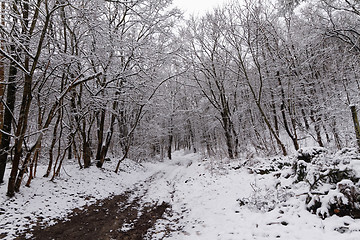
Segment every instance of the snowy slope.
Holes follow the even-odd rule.
[[[305,209],[305,199],[301,194],[306,189],[293,189],[294,193],[287,201],[277,205],[275,209],[269,212],[265,212],[246,206],[241,207],[236,199],[252,196],[259,200],[270,200],[275,197],[273,192],[259,189],[273,189],[277,182],[272,175],[263,175],[249,174],[246,169],[233,170],[233,166],[237,166],[240,162],[222,162],[211,160],[204,161],[196,155],[182,155],[178,151],[174,161],[155,166],[164,173],[161,179],[149,191],[150,197],[154,199],[158,198],[171,203],[173,210],[181,215],[178,225],[182,230],[174,233],[167,239],[201,239],[205,240],[212,239],[226,240],[235,239],[305,239],[321,239],[332,240],[344,239],[351,240],[360,239],[360,220],[354,220],[349,217],[342,218],[335,216],[323,220],[317,216],[310,213]],[[333,229],[345,226],[354,231],[341,234]],[[170,198],[166,192],[173,192],[173,198]],[[173,183],[172,185],[166,183]]]

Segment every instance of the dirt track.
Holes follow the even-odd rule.
[[[112,239],[131,240],[152,239],[153,229],[156,221],[163,218],[165,212],[171,213],[171,206],[167,203],[163,202],[159,203],[150,203],[142,201],[142,197],[146,194],[146,180],[145,185],[140,184],[130,191],[128,191],[121,195],[98,201],[94,205],[86,206],[83,210],[75,209],[69,216],[67,221],[60,221],[56,224],[45,228],[39,223],[32,229],[31,229],[15,239],[21,240],[25,239],[26,233],[32,233],[31,239],[47,240],[45,239],[88,240],[99,239],[103,240]],[[155,176],[151,176],[149,183]],[[171,231],[169,228],[164,231]]]

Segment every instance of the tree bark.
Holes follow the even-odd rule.
[[[53,163],[53,153],[54,149],[57,139],[57,131],[60,121],[61,117],[60,114],[59,114],[54,127],[52,138],[51,144],[49,150],[49,161],[47,170],[44,176],[45,177],[49,177]]]
[[[10,142],[10,134],[12,130],[11,124],[14,117],[13,113],[15,105],[16,93],[16,83],[17,69],[14,62],[10,63],[9,71],[8,84],[7,91],[6,106],[4,114],[4,124],[2,129],[4,133],[1,135],[0,154],[0,183],[4,183],[4,176],[6,165],[7,158],[8,158]],[[11,49],[12,53],[15,51],[15,47],[12,44]],[[15,60],[15,56],[14,57]]]
[[[32,98],[31,93],[32,80],[32,76],[25,74],[25,81],[22,100],[21,105],[20,112],[17,129],[15,135],[15,140],[14,147],[15,151],[9,180],[8,185],[7,196],[13,197],[15,193],[15,183],[18,171],[20,160],[22,156],[22,146],[24,141],[28,123],[28,117]]]
[[[4,110],[4,106],[3,102],[5,90],[5,58],[4,56],[0,56],[0,99],[1,97],[0,106],[0,129],[3,129],[4,123],[4,114],[5,116]],[[0,8],[1,14],[1,18],[0,23],[2,27],[5,27],[5,2],[1,2],[1,10]],[[1,47],[4,51],[4,40],[1,40],[0,45],[0,49]],[[0,132],[0,143],[1,145],[2,135],[4,133]],[[0,176],[0,181],[1,183],[2,179]]]
[[[168,143],[167,152],[167,156],[171,161],[172,157],[172,148],[173,140],[173,136],[172,131],[169,136]]]
[[[222,115],[222,119],[225,136],[225,137],[227,148],[228,155],[230,159],[234,159],[233,144],[233,140],[231,131],[230,126],[230,120],[226,113],[222,112],[221,115]]]
[[[280,78],[280,74],[278,70],[276,74],[276,75],[280,89],[282,99],[281,100],[280,110],[282,115],[283,122],[285,130],[292,141],[294,146],[295,150],[299,150],[299,146],[296,131],[296,127],[294,123],[294,120],[290,113],[291,113],[290,106],[288,106],[286,107],[285,101],[286,97],[285,96],[285,92],[283,87],[282,82]],[[286,115],[286,109],[288,110],[291,120],[293,130],[291,132]],[[290,100],[288,100],[288,105],[290,105]]]
[[[358,118],[357,114],[356,107],[355,105],[351,105],[350,108],[352,116],[352,120],[353,120],[355,134],[358,148],[360,151],[360,127]]]
[[[91,166],[91,150],[89,142],[85,139],[83,139],[83,154],[84,168],[87,168]]]
[[[276,133],[271,125],[271,124],[264,112],[260,104],[256,100],[256,105],[257,105],[260,112],[264,120],[270,131],[274,137],[277,143],[280,147],[284,156],[287,156],[287,152],[285,146],[282,142],[278,135],[276,135]]]
[[[101,109],[99,113],[98,112],[97,115],[97,134],[98,140],[97,147],[96,160],[100,161],[101,159],[101,154],[104,142],[104,136],[103,138],[104,132],[104,128],[106,112],[105,109]],[[100,118],[99,120],[99,115],[100,113]]]
[[[118,108],[118,102],[119,101],[115,100],[112,105],[112,112],[110,123],[110,128],[105,139],[105,143],[100,145],[102,146],[98,146],[99,156],[96,158],[98,161],[96,165],[100,168],[102,167],[106,157],[109,147],[110,146],[114,130],[114,127],[116,119],[116,114],[115,114]],[[104,115],[102,121],[101,120],[102,125],[104,125],[105,115],[105,110],[103,110]],[[101,142],[103,142],[103,136],[102,138],[103,130],[101,130]],[[116,92],[116,96],[120,93]],[[100,136],[98,140],[100,141]]]
[[[311,114],[310,118],[314,124],[315,134],[316,132],[316,138],[318,139],[316,139],[320,147],[324,147],[323,140],[322,142],[321,132],[320,123],[319,123],[321,119],[322,118],[318,117],[316,119],[315,114],[316,114],[314,110],[311,110]]]
[[[116,118],[115,114],[112,114],[110,125],[110,128],[105,139],[105,141],[100,150],[99,159],[97,159],[98,161],[96,165],[100,168],[102,167],[106,157],[108,150],[110,146],[114,130],[114,126]],[[114,106],[114,110],[115,108],[117,106]],[[115,102],[114,104],[116,105]]]

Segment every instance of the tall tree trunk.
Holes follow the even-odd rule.
[[[35,151],[32,161],[30,163],[30,171],[29,175],[28,180],[25,186],[28,187],[30,187],[31,180],[34,178],[35,178],[36,174],[36,163],[37,163],[41,148],[41,144]],[[34,166],[35,164],[35,168],[34,170]]]
[[[360,127],[358,118],[357,114],[356,107],[355,105],[351,105],[350,108],[352,116],[352,120],[353,120],[355,134],[358,148],[360,151]]]
[[[73,134],[70,133],[68,136],[67,138],[69,146],[68,152],[68,156],[67,157],[69,160],[73,158],[72,152],[73,150],[71,142],[72,144],[72,139],[71,135]],[[72,129],[70,129],[70,131],[71,133]]]
[[[173,123],[173,111],[170,115],[170,123],[169,123],[170,125],[168,131],[168,140],[167,151],[167,155],[168,159],[172,160],[172,147],[174,138],[173,133],[173,128],[174,130]]]
[[[12,129],[11,124],[14,117],[13,114],[15,103],[16,95],[15,97],[16,91],[16,83],[17,69],[14,62],[10,62],[7,91],[6,106],[4,114],[4,124],[2,129],[3,133],[1,136],[0,153],[0,183],[4,183],[4,176],[9,149],[11,129]],[[11,51],[15,53],[15,48],[12,44]],[[13,54],[14,59],[16,59],[15,54]]]
[[[309,130],[310,126],[307,119],[305,111],[302,106],[299,107],[303,108],[301,110],[302,117],[304,122],[305,129],[308,130]]]
[[[24,86],[19,116],[17,123],[17,128],[15,132],[15,140],[14,147],[15,151],[8,185],[7,195],[10,197],[14,196],[16,188],[15,183],[20,161],[22,154],[22,147],[27,129],[29,113],[32,99],[32,90],[33,76],[40,58],[41,52],[49,24],[51,15],[54,11],[48,12],[49,9],[46,6],[46,15],[38,40],[34,57],[29,55],[30,49],[29,45],[35,29],[41,7],[42,1],[38,1],[34,8],[34,12],[32,18],[30,18],[30,14],[31,9],[29,1],[23,1],[22,7],[22,33],[24,34],[23,45],[25,53],[23,65],[26,72],[24,72]]]
[[[84,118],[83,121],[83,129],[81,130],[82,134],[83,148],[83,156],[84,168],[86,168],[90,167],[91,163],[91,149],[89,141],[86,135],[86,122]]]
[[[295,150],[297,150],[299,149],[299,145],[297,139],[296,134],[292,134],[290,130],[286,116],[285,110],[285,106],[283,102],[281,105],[281,112],[283,120],[285,130],[292,141],[294,146]]]
[[[85,139],[84,141],[83,139],[83,156],[84,168],[87,168],[91,166],[91,150],[89,142]]]
[[[27,128],[28,120],[28,116],[30,108],[31,102],[32,96],[31,98],[32,76],[30,73],[25,73],[24,80],[24,87],[23,91],[21,104],[17,127],[15,134],[15,138],[14,147],[15,151],[9,180],[7,192],[7,196],[12,197],[15,195],[15,183],[18,171],[20,160],[22,156],[22,148]],[[23,18],[25,21],[25,27],[24,33],[26,33],[29,22],[29,3],[25,0],[23,7],[24,7],[23,14]],[[25,57],[24,66],[28,72],[30,68],[30,58],[27,54]],[[28,49],[28,39],[26,39],[25,45]]]
[[[279,126],[277,114],[277,110],[276,107],[274,94],[272,89],[270,90],[271,96],[271,101],[270,106],[273,114],[274,126],[276,134],[279,135]]]
[[[32,76],[25,74],[25,81],[22,100],[20,109],[20,113],[17,128],[15,135],[15,140],[14,147],[15,151],[9,180],[8,185],[7,196],[13,197],[15,193],[15,183],[18,171],[20,160],[22,156],[22,146],[24,141],[28,123],[28,117],[32,98],[31,93],[32,80]]]
[[[97,147],[96,160],[100,161],[101,159],[101,154],[103,146],[104,136],[103,138],[104,132],[104,128],[106,112],[105,109],[101,109],[99,114],[98,112],[96,117],[97,119],[97,134],[98,140]],[[99,117],[100,114],[100,119]]]
[[[29,175],[28,180],[26,184],[27,187],[30,187],[31,180],[36,176],[36,171],[38,158],[41,151],[41,138],[38,139],[38,143],[35,147],[35,152],[33,157],[30,161],[29,171]],[[41,132],[42,128],[43,117],[40,102],[40,93],[38,93],[38,99],[37,97],[38,105],[38,121],[37,123],[39,132]],[[21,176],[20,182],[18,187],[20,190],[20,186],[22,178]],[[35,164],[35,168],[34,170],[34,166]]]
[[[119,101],[115,100],[112,105],[112,112],[110,123],[110,128],[107,134],[105,141],[105,143],[100,146],[100,150],[98,145],[99,156],[97,156],[97,161],[98,159],[97,166],[97,167],[101,168],[102,167],[106,157],[112,138],[114,130],[114,127],[116,119],[116,113],[118,109],[118,102]],[[102,124],[103,125],[104,125],[105,115],[105,109],[104,111],[104,116],[101,122]],[[120,92],[116,92],[115,95],[118,96]]]
[[[287,156],[287,153],[285,145],[282,142],[280,138],[276,133],[271,125],[271,124],[263,110],[260,104],[256,100],[256,105],[257,105],[260,112],[267,126],[271,133],[274,137],[281,150],[283,155],[286,156]]]
[[[278,135],[276,133],[263,109],[260,101],[256,95],[255,91],[250,82],[248,78],[247,80],[247,85],[248,85],[255,102],[258,109],[266,125],[271,133],[274,137],[284,156],[287,156],[287,151],[285,146]]]
[[[173,137],[172,131],[171,129],[169,136],[167,150],[167,155],[168,159],[170,159],[171,161],[172,157],[172,153]]]
[[[339,135],[338,132],[336,124],[336,121],[334,117],[331,120],[330,126],[331,128],[332,133],[334,137],[335,143],[338,150],[340,150],[342,147],[342,143]]]
[[[32,153],[38,149],[39,149],[41,142],[40,138],[38,138],[38,140],[31,149],[28,149],[24,160],[20,169],[17,175],[14,190],[15,188],[15,192],[19,192],[22,181],[27,168],[28,168],[29,163],[31,160]]]
[[[194,154],[195,153],[197,152],[195,144],[195,137],[194,133],[190,119],[188,119],[187,122],[189,134],[189,150],[192,146],[193,150]]]
[[[57,132],[60,121],[61,115],[59,114],[58,116],[53,130],[52,139],[49,150],[49,161],[47,170],[44,176],[42,177],[49,177],[52,168],[53,162],[53,158],[54,160],[53,153],[54,149],[57,139]]]
[[[108,150],[110,146],[114,130],[114,126],[116,118],[115,113],[113,113],[111,118],[110,127],[109,131],[107,133],[107,137],[106,135],[105,141],[100,150],[100,155],[98,161],[96,165],[100,168],[102,167],[106,157]],[[116,107],[115,105],[114,110]]]
[[[276,76],[277,76],[278,84],[280,88],[281,97],[282,97],[280,109],[282,116],[284,126],[285,130],[292,141],[294,146],[295,150],[299,150],[299,146],[296,131],[296,126],[295,126],[293,117],[291,117],[291,113],[290,100],[286,101],[288,102],[288,106],[286,108],[285,100],[286,102],[285,92],[280,78],[280,74],[279,71],[277,71]],[[292,130],[290,129],[286,115],[286,110],[288,110],[290,116],[293,129]]]
[[[223,117],[223,121],[225,134],[225,138],[226,142],[228,155],[230,159],[232,159],[234,158],[233,147],[233,141],[231,131],[229,125],[229,123],[227,117]]]
[[[69,149],[72,145],[73,147],[74,155],[76,158],[80,169],[84,168],[83,167],[82,163],[81,162],[81,154],[78,150],[78,148],[75,141],[75,133],[72,137],[72,141],[69,145]]]
[[[0,101],[0,129],[3,129],[4,123],[4,106],[3,101],[4,103],[5,85],[5,57],[1,56],[0,57]],[[1,3],[0,9],[1,13],[0,19],[1,17],[0,23],[2,27],[5,27],[5,2],[1,2],[0,5]],[[2,39],[0,42],[0,49],[1,47],[4,51],[4,42]],[[0,132],[0,143],[1,145],[2,135],[4,133]],[[0,176],[0,181],[1,183],[2,179]]]
[[[313,110],[311,110],[311,114],[310,118],[314,124],[315,125],[314,127],[316,135],[317,141],[320,147],[324,147],[323,141],[322,140],[321,133],[320,122],[321,118],[319,117],[316,118],[315,113],[315,111]]]

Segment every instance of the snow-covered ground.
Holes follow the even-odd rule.
[[[0,239],[3,233],[8,235],[3,239],[12,239],[15,233],[35,225],[37,219],[43,219],[42,222],[49,224],[53,224],[55,218],[64,218],[75,208],[80,208],[93,203],[97,200],[106,198],[110,196],[124,193],[126,190],[132,188],[134,184],[144,180],[152,174],[150,171],[145,171],[144,167],[129,160],[125,160],[122,164],[118,174],[114,172],[116,162],[115,158],[111,163],[105,162],[104,169],[99,169],[95,166],[85,169],[81,169],[74,163],[64,166],[61,172],[61,176],[52,182],[47,178],[42,177],[46,171],[46,166],[39,166],[37,170],[37,177],[32,180],[31,187],[22,186],[19,193],[16,194],[14,198],[9,199],[6,195],[7,181],[0,186]],[[7,169],[5,174],[9,175],[10,169]]]
[[[238,166],[241,162],[223,162],[199,159],[197,155],[183,155],[177,152],[172,163],[168,162],[154,166],[165,173],[159,182],[151,187],[149,193],[152,198],[165,198],[173,207],[174,211],[182,213],[183,217],[179,222],[179,226],[184,226],[182,231],[175,232],[169,239],[201,239],[205,240],[212,239],[226,240],[271,239],[300,239],[353,240],[360,239],[360,220],[354,220],[349,217],[342,218],[335,216],[323,220],[317,216],[310,213],[305,209],[305,196],[301,195],[306,190],[301,188],[293,190],[295,194],[285,202],[276,206],[274,210],[266,212],[240,205],[237,199],[246,198],[268,201],[275,197],[276,193],[272,192],[277,182],[271,174],[267,175],[250,174],[245,168],[235,170],[233,166]],[[354,231],[341,234],[333,229],[348,226]],[[173,198],[169,197],[165,192],[174,192]],[[284,181],[283,185],[288,184]]]
[[[104,170],[100,170],[95,167],[88,169],[80,170],[66,165],[61,178],[53,182],[41,177],[34,179],[31,188],[23,187],[13,200],[5,197],[5,185],[0,186],[0,199],[2,211],[0,218],[0,234],[6,232],[13,234],[17,230],[27,228],[29,223],[37,217],[41,216],[48,222],[57,217],[64,217],[73,208],[93,203],[97,199],[123,193],[127,189],[140,183],[147,189],[146,194],[141,200],[145,202],[169,202],[172,206],[173,213],[167,215],[166,219],[158,220],[155,231],[157,235],[151,237],[160,239],[164,236],[166,227],[170,227],[174,230],[166,239],[182,240],[191,239],[215,240],[246,239],[300,239],[353,240],[360,239],[360,220],[354,220],[348,216],[342,218],[335,216],[323,220],[317,216],[310,213],[305,209],[305,197],[306,187],[298,184],[296,188],[275,188],[275,186],[286,186],[290,184],[291,179],[278,180],[271,174],[264,175],[252,174],[245,168],[235,168],[243,163],[239,160],[235,161],[207,159],[198,154],[187,154],[182,151],[174,152],[173,159],[158,163],[145,163],[141,166],[129,160],[122,164],[122,170],[118,175],[113,172],[113,163],[106,163]],[[264,205],[265,201],[271,205],[267,207],[274,208],[271,212],[258,210],[255,206]],[[248,200],[249,204],[240,207],[239,199]],[[339,233],[344,227],[349,230],[344,233]],[[39,168],[40,177],[45,169]]]

